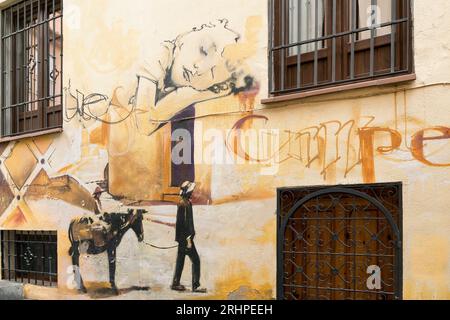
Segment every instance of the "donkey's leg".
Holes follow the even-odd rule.
[[[85,293],[87,292],[83,282],[80,270],[79,261],[80,254],[79,249],[79,243],[77,242],[72,244],[72,264],[74,268],[74,273],[76,284],[77,284],[77,288],[80,292]]]
[[[111,288],[114,292],[116,294],[118,294],[118,290],[115,283],[116,262],[116,247],[114,246],[112,246],[108,248],[108,255],[109,269],[109,273]]]

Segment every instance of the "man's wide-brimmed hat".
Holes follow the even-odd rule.
[[[194,182],[186,181],[180,186],[180,195],[182,195],[189,194],[193,192],[196,186],[196,184]]]

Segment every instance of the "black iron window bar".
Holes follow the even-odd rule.
[[[57,287],[57,233],[44,231],[1,231],[1,271],[2,279],[15,282],[50,287]]]
[[[314,24],[314,38],[290,42],[288,38],[289,28],[289,0],[269,0],[269,23],[270,27],[269,46],[269,90],[271,95],[277,95],[366,80],[382,77],[412,73],[412,27],[411,0],[391,0],[391,18],[389,22],[379,23],[364,27],[358,27],[357,22],[359,18],[357,10],[360,0],[306,0],[309,4],[313,3],[315,8],[313,16]],[[391,28],[390,36],[390,66],[382,71],[375,69],[376,58],[375,45],[377,38],[377,30],[387,27]],[[369,72],[362,74],[356,74],[355,70],[356,64],[356,45],[359,41],[358,35],[364,32],[370,32],[370,53]],[[313,81],[307,84],[302,84],[302,46],[313,44]],[[325,79],[319,80],[318,72],[319,66],[319,52],[321,48],[319,44],[324,44],[331,47],[331,74]],[[348,75],[337,76],[337,59],[339,54],[344,55],[346,53],[337,53],[337,42],[343,39],[350,48],[350,61],[348,65]],[[295,80],[287,81],[287,59],[292,56],[288,51],[297,48],[296,59],[296,70]],[[331,14],[329,8],[324,10],[324,25],[330,20],[332,25],[324,26],[323,35],[319,37],[319,14],[318,9],[319,1],[323,1],[323,8],[331,7]],[[293,0],[298,7],[298,18],[297,22],[298,36],[301,37],[302,25],[301,21],[302,15],[301,6],[304,0]],[[341,11],[343,7],[348,8],[350,12],[347,17],[348,25],[338,27],[338,22],[342,23],[342,16],[347,14]],[[371,6],[377,6],[378,0],[370,0]],[[399,57],[397,51],[401,48],[405,53]],[[345,2],[348,7],[343,6]]]
[[[1,53],[2,79],[1,137],[9,137],[62,127],[62,97],[63,79],[62,75],[63,47],[62,0],[28,0],[16,4],[2,11],[2,32]]]

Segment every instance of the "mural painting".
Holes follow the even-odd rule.
[[[106,252],[109,269],[109,291],[114,296],[127,291],[116,286],[116,255],[119,245],[129,230],[133,230],[139,242],[144,240],[144,219],[155,224],[175,229],[177,245],[160,246],[147,242],[143,244],[156,250],[178,249],[178,253],[171,251],[174,272],[172,281],[166,284],[174,291],[183,292],[187,288],[181,283],[186,255],[192,260],[192,293],[206,294],[208,290],[200,286],[200,258],[194,242],[195,234],[192,203],[196,183],[194,156],[195,141],[190,141],[191,150],[186,162],[170,165],[168,186],[177,192],[173,196],[178,207],[173,210],[176,218],[173,223],[145,217],[149,213],[143,208],[154,205],[171,206],[160,198],[149,195],[145,197],[127,197],[111,190],[111,180],[119,165],[124,171],[123,160],[130,166],[130,155],[138,149],[146,164],[146,170],[153,170],[145,183],[159,185],[151,177],[162,168],[151,168],[151,159],[141,151],[142,144],[157,148],[162,137],[157,134],[168,126],[169,154],[179,151],[181,158],[186,159],[185,150],[179,149],[178,135],[186,133],[194,138],[198,104],[226,97],[232,97],[240,102],[244,109],[251,108],[260,87],[245,65],[246,55],[250,56],[255,44],[242,44],[242,38],[239,33],[231,29],[226,18],[212,23],[204,24],[178,36],[175,40],[164,42],[165,55],[158,60],[159,70],[146,70],[145,74],[138,74],[134,93],[123,101],[118,96],[119,88],[113,90],[112,98],[100,93],[86,94],[73,88],[70,79],[66,90],[65,121],[69,127],[72,123],[78,123],[83,131],[91,131],[87,140],[108,152],[108,160],[103,167],[101,179],[85,180],[81,184],[75,176],[88,163],[82,159],[90,151],[81,149],[81,162],[52,165],[58,155],[57,137],[46,138],[46,144],[41,150],[34,140],[4,146],[3,152],[6,168],[11,174],[2,180],[6,191],[8,182],[13,182],[17,193],[26,195],[21,201],[18,194],[15,200],[7,199],[8,193],[4,192],[5,212],[9,212],[7,202],[18,211],[1,221],[3,228],[34,228],[37,218],[30,219],[22,212],[31,211],[26,204],[26,199],[38,203],[44,200],[53,202],[64,201],[83,210],[72,209],[71,218],[67,226],[68,253],[71,263],[68,274],[67,281],[60,281],[65,287],[78,289],[82,295],[94,288],[92,295],[96,298],[95,284],[83,281],[83,269],[80,257],[88,259]],[[63,222],[57,218],[52,222],[46,221],[45,228],[52,226],[61,232]],[[250,30],[252,22],[258,26],[260,19],[252,18],[249,24]],[[150,287],[140,287],[133,285],[132,290],[145,290]],[[50,178],[48,172],[57,173]],[[19,157],[23,162],[17,163]]]
[[[403,100],[404,111],[399,110],[396,93],[385,95],[375,102],[364,96],[345,101],[352,111],[336,116],[336,110],[320,112],[315,104],[295,105],[290,110],[257,106],[257,99],[263,92],[264,75],[258,68],[265,43],[263,19],[259,16],[250,16],[242,30],[234,30],[232,20],[224,19],[205,23],[162,43],[162,56],[151,53],[152,65],[142,60],[143,68],[134,74],[134,81],[115,82],[108,92],[68,74],[65,91],[65,130],[64,134],[23,140],[0,145],[0,229],[58,230],[58,290],[47,293],[47,297],[96,298],[191,299],[271,299],[275,297],[276,249],[276,188],[292,185],[376,182],[392,178],[386,172],[398,166],[392,179],[403,179],[410,166],[419,166],[433,176],[449,167],[450,118],[421,116],[417,111],[423,106],[411,106]],[[186,255],[193,266],[185,266]],[[404,89],[405,96],[415,94]],[[445,110],[441,104],[436,109]]]
[[[108,127],[109,139],[115,139],[111,132],[127,126],[128,137],[121,135],[122,145],[124,139],[129,139],[125,148],[110,153],[110,158],[128,158],[134,147],[133,139],[139,136],[151,145],[153,136],[166,126],[170,125],[170,154],[175,152],[182,136],[178,137],[179,132],[186,133],[190,138],[195,135],[196,104],[224,97],[241,95],[240,100],[244,101],[242,94],[253,90],[255,96],[258,86],[254,79],[230,58],[231,48],[239,42],[241,35],[229,28],[226,18],[213,23],[205,24],[179,36],[175,40],[164,42],[165,55],[158,63],[161,70],[147,70],[145,75],[137,74],[137,83],[134,95],[129,98],[127,103],[121,103],[115,91],[111,100],[107,95],[94,93],[85,95],[78,90],[73,94],[70,85],[67,89],[67,96],[75,102],[74,108],[68,102],[66,116],[68,122],[77,119],[83,123],[98,122]],[[107,192],[110,185],[109,180],[99,184],[93,195],[96,202],[95,212],[101,217],[94,216],[78,218],[72,221],[69,230],[69,238],[72,244],[69,251],[72,258],[77,286],[81,292],[87,292],[79,271],[79,255],[83,250],[89,254],[97,254],[107,251],[108,257],[111,289],[115,294],[119,292],[115,283],[115,271],[116,249],[126,231],[131,227],[142,242],[144,233],[136,231],[132,222],[127,221],[114,227],[111,218],[117,215],[102,211],[101,195]],[[192,260],[192,291],[196,293],[207,293],[206,289],[200,287],[200,258],[194,243],[195,232],[193,222],[191,198],[195,188],[195,175],[194,149],[196,141],[189,141],[190,145],[189,155],[179,155],[185,160],[177,164],[172,161],[170,172],[170,186],[181,188],[175,227],[178,250],[175,272],[171,287],[175,291],[185,291],[186,287],[180,283],[186,255]],[[108,163],[106,174],[114,170],[114,164]],[[138,210],[139,217],[136,221],[142,222],[142,215],[146,210]],[[131,133],[129,129],[130,124],[135,131]],[[133,199],[138,200],[156,200],[154,199]],[[114,197],[113,192],[107,195]],[[162,249],[154,245],[149,246]],[[83,244],[87,247],[82,249]]]

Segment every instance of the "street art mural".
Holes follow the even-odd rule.
[[[241,36],[230,28],[227,19],[222,19],[212,23],[205,24],[179,36],[174,41],[164,41],[165,56],[158,61],[160,70],[147,70],[145,75],[137,74],[137,83],[133,95],[126,101],[120,101],[116,89],[111,98],[103,94],[84,94],[78,90],[72,91],[71,84],[66,90],[66,96],[69,100],[66,104],[66,118],[68,122],[78,120],[84,125],[94,122],[101,123],[103,132],[108,134],[109,146],[109,161],[104,178],[118,166],[110,159],[124,160],[129,164],[130,155],[136,147],[136,139],[141,139],[145,144],[156,147],[153,136],[166,125],[170,125],[170,154],[176,148],[178,142],[174,138],[178,131],[185,130],[190,137],[194,137],[196,113],[196,104],[228,96],[238,96],[240,101],[248,108],[245,96],[253,93],[253,100],[257,93],[259,86],[252,76],[247,73],[243,64],[236,61],[236,48]],[[96,254],[107,251],[110,274],[110,286],[114,293],[119,293],[115,283],[115,250],[127,227],[122,225],[116,235],[109,229],[114,228],[107,221],[110,213],[104,212],[100,218],[79,218],[71,223],[69,238],[72,245],[69,251],[72,257],[77,285],[81,292],[87,292],[79,271],[79,253],[81,243],[88,243],[87,253]],[[193,190],[182,192],[176,222],[176,239],[178,246],[176,270],[171,289],[175,291],[183,291],[187,289],[180,283],[186,254],[193,261],[193,275],[192,292],[205,293],[206,289],[200,288],[200,259],[194,244],[192,205],[181,206],[190,213],[186,228],[181,218],[185,214],[180,212],[180,204],[189,204]],[[195,181],[194,153],[195,141],[190,141],[191,149],[187,161],[172,166],[170,170],[170,186],[177,187],[185,181]],[[97,204],[96,211],[101,211],[100,191],[93,194]],[[103,183],[97,184],[108,190],[111,182],[107,180]],[[130,200],[160,200],[147,197]],[[181,235],[189,230],[190,234],[183,240]],[[149,179],[148,184],[158,184],[155,180]],[[109,197],[123,198],[110,192]],[[120,169],[124,170],[124,163],[120,161]],[[100,244],[94,244],[96,239],[102,239]],[[143,155],[146,160],[151,164],[152,160]],[[96,237],[95,228],[101,228]],[[79,229],[91,231],[83,234]],[[156,166],[155,171],[161,170]]]
[[[71,297],[76,299],[95,298],[180,299],[271,299],[275,297],[276,261],[276,188],[292,185],[355,183],[405,179],[410,170],[424,170],[431,176],[438,176],[450,166],[450,120],[442,103],[433,107],[440,116],[422,115],[427,104],[413,99],[397,101],[397,95],[412,96],[437,90],[433,87],[387,93],[375,99],[364,95],[333,104],[326,101],[300,103],[284,108],[259,106],[257,99],[264,95],[265,63],[265,30],[262,16],[250,16],[240,29],[234,27],[235,21],[225,18],[198,25],[161,44],[162,55],[148,54],[154,63],[134,73],[133,80],[120,82],[117,74],[109,89],[98,88],[93,79],[85,85],[76,74],[66,74],[64,133],[27,139],[0,145],[0,229],[58,230],[58,290],[45,293],[45,298]],[[88,71],[96,75],[104,71],[97,58],[95,67]],[[186,255],[193,267],[185,266]],[[123,70],[130,67],[120,59]]]
[[[68,256],[72,262],[59,268],[66,277],[59,281],[61,287],[86,293],[95,298],[103,292],[109,297],[138,289],[159,291],[158,285],[139,287],[134,284],[128,289],[116,285],[117,251],[121,242],[126,245],[127,232],[133,230],[139,243],[143,241],[145,223],[164,227],[164,233],[175,229],[175,237],[145,241],[143,245],[154,250],[172,250],[164,256],[171,269],[166,275],[175,275],[163,286],[180,293],[189,289],[182,285],[182,277],[186,255],[193,261],[192,284],[189,290],[196,294],[206,294],[208,290],[200,286],[200,257],[196,250],[192,202],[205,202],[201,195],[194,194],[196,181],[194,156],[196,143],[190,140],[190,155],[186,163],[174,164],[169,159],[168,180],[163,188],[161,179],[156,178],[162,168],[159,160],[155,161],[153,152],[142,152],[143,148],[161,153],[161,144],[168,142],[168,156],[175,152],[179,143],[177,132],[185,132],[195,138],[195,119],[203,117],[199,109],[207,102],[227,97],[240,103],[237,110],[249,111],[253,107],[260,86],[244,61],[255,53],[255,34],[261,25],[260,17],[249,18],[245,38],[231,28],[229,21],[224,19],[204,24],[163,43],[164,55],[158,59],[159,70],[145,70],[143,74],[136,74],[136,84],[131,84],[128,97],[118,96],[125,91],[121,86],[112,91],[111,98],[105,94],[84,92],[74,88],[69,79],[65,92],[65,127],[80,126],[81,133],[80,161],[57,161],[62,157],[58,135],[7,144],[2,149],[3,168],[2,187],[5,191],[2,195],[2,228],[32,228],[55,229],[63,234],[64,244],[59,250],[60,257]],[[129,181],[113,182],[117,177],[136,165],[141,168],[140,179],[157,191],[156,195],[147,193],[143,196],[134,193],[135,188],[146,189]],[[107,252],[107,264],[98,264],[94,273],[108,276],[108,284],[89,281],[89,273],[83,270],[83,257],[87,261]],[[34,213],[52,205],[56,207],[70,207],[62,217],[45,217],[40,225]],[[166,208],[171,213],[167,217],[148,214],[144,207]],[[99,157],[91,157],[93,148],[98,155],[105,151],[107,161],[93,164]],[[162,190],[169,188],[172,203],[163,198]],[[142,157],[141,164],[133,161],[135,153]],[[74,137],[67,137],[66,144],[74,145]],[[132,188],[132,192],[122,193],[122,187]],[[178,209],[170,204],[178,202]],[[218,294],[212,287],[212,296]],[[161,275],[151,274],[155,279]],[[185,151],[180,149],[182,158]]]

